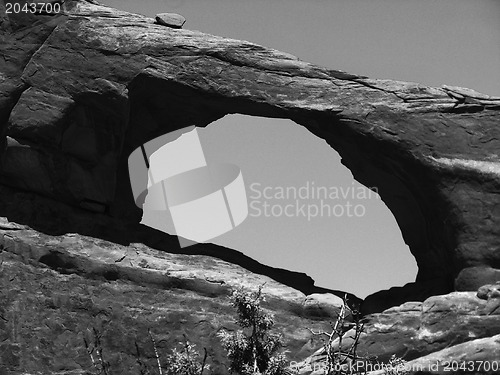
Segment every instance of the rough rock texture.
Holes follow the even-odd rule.
[[[185,335],[200,348],[206,347],[215,373],[225,375],[227,362],[216,334],[220,329],[236,329],[234,312],[227,297],[238,287],[254,290],[264,283],[265,308],[275,315],[276,331],[283,334],[290,361],[302,362],[303,374],[311,374],[306,370],[325,359],[321,351],[322,341],[311,334],[310,329],[329,331],[340,306],[340,299],[332,294],[304,294],[264,276],[252,273],[243,268],[210,256],[174,254],[156,250],[137,242],[127,246],[78,234],[52,236],[34,230],[27,226],[0,217],[0,374],[28,374],[57,372],[61,374],[85,374],[93,368],[84,341],[92,343],[94,328],[101,335],[104,357],[110,364],[111,374],[138,374],[136,341],[139,347],[141,360],[153,370],[155,363],[154,351],[147,332],[149,328],[157,340],[162,362],[171,349],[177,347]],[[432,297],[423,302],[411,302],[365,317],[365,328],[357,353],[385,364],[393,354],[405,358],[413,367],[433,364],[428,373],[450,373],[441,366],[434,372],[436,364],[445,361],[498,361],[498,336],[500,332],[500,299],[497,285],[485,285],[477,292],[456,292],[446,295]]]
[[[412,83],[377,80],[314,66],[287,54],[250,43],[159,25],[155,20],[101,6],[92,1],[67,0],[62,14],[6,14],[3,2],[0,7],[0,218],[0,255],[0,373],[84,373],[92,366],[82,339],[92,340],[93,327],[102,334],[104,352],[117,374],[138,373],[135,339],[148,366],[155,363],[147,331],[150,327],[162,350],[171,349],[185,334],[200,347],[206,346],[220,374],[225,369],[215,332],[222,327],[234,329],[227,294],[241,284],[254,287],[266,281],[267,307],[276,314],[277,328],[284,333],[292,359],[301,360],[319,348],[306,328],[327,328],[342,292],[319,289],[307,275],[266,267],[233,250],[202,244],[180,250],[176,239],[140,225],[141,211],[135,207],[128,179],[127,158],[132,150],[158,135],[190,125],[204,126],[230,112],[291,119],[325,140],[338,151],[356,179],[367,186],[375,187],[394,215],[419,266],[417,282],[367,297],[362,306],[365,313],[396,307],[368,316],[360,350],[386,361],[393,353],[417,361],[427,358],[498,358],[499,308],[498,288],[492,284],[500,280],[500,100],[468,89],[449,86],[431,88]],[[353,307],[361,301],[349,294]]]
[[[381,313],[366,316],[365,329],[361,336],[358,348],[358,356],[370,359],[374,363],[388,363],[391,356],[395,355],[408,361],[409,365],[420,366],[431,363],[435,368],[441,359],[439,369],[430,373],[451,373],[443,368],[443,361],[453,361],[460,363],[467,361],[498,361],[500,357],[498,343],[500,331],[500,300],[494,291],[495,287],[490,286],[481,288],[478,294],[485,299],[480,298],[473,292],[454,292],[446,295],[430,297],[423,302],[408,302],[400,306],[391,308]],[[322,371],[313,372],[325,359],[324,350],[320,349],[314,354],[299,365],[301,374],[322,374]],[[354,332],[348,331],[343,342],[347,347]],[[333,344],[337,349],[339,344],[337,339]],[[480,342],[486,345],[484,349],[481,348]]]
[[[428,375],[433,374],[498,374],[500,367],[500,334],[495,336],[481,339],[477,339],[453,346],[405,363],[398,369],[408,371],[408,374]],[[379,363],[371,368],[378,368],[372,371],[368,371],[365,375],[386,375],[397,368]],[[313,375],[322,375],[321,371],[317,371]]]
[[[395,292],[398,300],[422,300],[431,295],[453,290],[455,280],[459,290],[475,290],[478,286],[474,278],[481,266],[482,283],[498,281],[500,265],[500,168],[498,151],[500,147],[500,100],[468,89],[449,86],[433,88],[411,83],[370,79],[309,64],[290,55],[250,43],[213,36],[194,31],[166,28],[148,18],[81,1],[65,1],[65,15],[6,15],[0,4],[3,60],[0,81],[0,142],[3,146],[0,173],[2,183],[44,195],[86,209],[137,220],[141,213],[134,206],[128,182],[126,160],[130,152],[144,142],[160,134],[189,125],[204,126],[228,113],[240,113],[259,116],[290,118],[324,139],[341,154],[343,162],[362,184],[377,187],[382,198],[394,214],[419,268],[416,284]],[[387,306],[387,295],[368,298],[364,311],[380,311]]]
[[[41,373],[81,374],[93,371],[91,359],[86,349],[84,339],[92,344],[94,327],[101,334],[104,359],[110,363],[111,374],[139,374],[135,343],[139,346],[142,360],[154,374],[155,357],[147,329],[152,331],[158,345],[162,363],[172,348],[182,349],[178,342],[184,342],[183,334],[200,349],[206,346],[214,373],[227,374],[224,352],[216,335],[221,329],[236,330],[235,313],[228,298],[232,291],[241,287],[254,291],[264,283],[265,308],[275,315],[276,331],[283,334],[291,360],[298,360],[311,354],[321,343],[311,338],[307,328],[326,329],[328,322],[309,313],[305,295],[297,290],[278,283],[267,277],[252,273],[240,267],[209,256],[176,255],[152,249],[142,244],[122,245],[76,234],[50,236],[2,219],[0,225],[0,374]]]
[[[314,293],[307,296],[304,302],[304,306],[307,312],[312,315],[330,319],[335,320],[339,314],[344,303],[342,298],[329,293]]]
[[[98,214],[67,205],[49,198],[43,198],[36,194],[16,190],[0,185],[0,212],[12,221],[25,224],[44,233],[57,236],[68,233],[76,233],[102,239],[126,246],[132,243],[142,243],[153,248],[173,253],[209,255],[243,267],[251,272],[265,275],[280,283],[289,286],[306,294],[319,293],[330,293],[344,297],[345,292],[318,287],[314,285],[314,280],[305,274],[266,266],[235,250],[212,244],[199,244],[180,250],[177,238],[141,225],[127,217],[118,218],[103,214]],[[349,304],[358,305],[362,300],[347,292]]]
[[[173,13],[162,13],[156,15],[155,19],[158,24],[174,28],[182,28],[182,27],[186,21],[186,19],[181,15]]]
[[[500,297],[500,283],[496,283],[498,284],[490,285],[485,285],[481,286],[478,290],[477,297],[483,299],[487,300],[496,298],[499,299]]]
[[[422,375],[431,374],[461,374],[465,373],[480,374],[498,374],[500,370],[500,335],[496,335],[491,337],[473,340],[447,348],[437,352],[412,361],[408,362],[406,366]]]

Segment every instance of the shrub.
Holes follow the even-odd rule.
[[[406,367],[406,361],[394,355],[392,355],[389,361],[388,367],[387,372],[386,370],[387,375],[406,375],[410,373]]]
[[[260,305],[263,299],[261,286],[256,292],[246,292],[242,289],[236,290],[231,297],[231,302],[237,313],[237,324],[242,328],[235,332],[230,332],[222,331],[218,333],[230,361],[229,371],[244,375],[254,375],[258,374],[269,375],[278,375],[287,374],[286,367],[286,359],[283,353],[279,353],[279,349],[282,347],[283,343],[281,335],[270,332],[274,324],[273,316],[265,312]]]
[[[185,344],[181,352],[174,348],[171,354],[167,355],[166,365],[166,375],[200,375],[209,367],[205,364],[207,355],[206,348],[204,358],[201,362],[200,355],[195,349],[195,345],[186,340]]]

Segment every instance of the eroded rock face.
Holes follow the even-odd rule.
[[[408,366],[430,370],[426,373],[446,374],[452,370],[446,370],[443,361],[462,363],[469,361],[487,361],[491,363],[498,361],[498,343],[500,331],[499,306],[500,299],[496,297],[495,286],[491,285],[485,288],[481,288],[478,294],[480,298],[473,292],[455,292],[445,295],[431,297],[422,302],[409,302],[366,317],[364,331],[361,335],[357,352],[359,357],[372,363],[387,364],[393,355],[408,361]],[[324,349],[320,348],[314,355],[297,365],[301,374],[312,374],[315,368],[320,369],[325,360]],[[347,350],[352,340],[354,333],[351,329],[344,337],[342,347]],[[339,340],[333,341],[333,348],[338,350]],[[477,371],[481,374],[488,373],[487,371]],[[319,370],[315,375],[324,374]],[[479,370],[476,362],[474,369]]]
[[[206,347],[213,372],[219,374],[228,374],[225,353],[216,335],[221,329],[236,330],[236,314],[228,298],[233,290],[240,288],[256,291],[261,285],[265,300],[262,306],[275,316],[276,332],[283,333],[290,360],[299,360],[311,354],[322,342],[310,338],[309,328],[317,330],[328,328],[328,322],[309,313],[305,305],[307,295],[264,276],[252,273],[243,268],[210,256],[172,254],[152,249],[142,244],[123,245],[76,234],[52,236],[35,231],[26,226],[0,219],[0,374],[34,373],[86,374],[94,370],[85,342],[92,348],[95,336],[94,329],[101,335],[101,347],[105,361],[109,363],[110,374],[139,374],[140,370],[137,352],[139,347],[139,358],[151,372],[157,371],[156,357],[148,332],[149,328],[155,339],[162,364],[166,364],[166,356],[174,348],[181,350],[186,337],[202,352]]]
[[[484,285],[479,288],[477,295],[477,297],[483,299],[487,300],[492,299],[500,299],[500,283],[496,283],[498,284],[490,285]]]
[[[308,313],[313,316],[323,317],[327,319],[336,320],[337,316],[341,313],[341,309],[345,302],[339,297],[335,295],[328,293],[314,293],[307,296],[304,302],[304,307]]]
[[[181,15],[173,13],[161,13],[156,15],[155,19],[158,24],[174,28],[182,28],[182,27],[186,21],[186,19]]]
[[[338,151],[356,179],[367,186],[375,186],[395,217],[419,267],[416,283],[398,294],[406,300],[422,300],[439,292],[452,290],[455,280],[459,290],[476,290],[477,267],[487,271],[481,281],[490,283],[498,280],[500,264],[500,168],[498,152],[500,148],[500,100],[466,89],[448,86],[433,88],[411,83],[371,79],[315,66],[288,54],[246,42],[217,37],[194,31],[167,28],[146,17],[119,11],[82,0],[64,2],[65,15],[6,15],[1,4],[2,51],[7,58],[1,63],[0,89],[1,183],[114,217],[127,217],[137,222],[140,212],[134,205],[129,185],[126,159],[132,150],[158,135],[190,125],[204,126],[228,113],[235,113],[291,119],[325,140]],[[373,296],[365,312],[379,311],[388,306]]]
[[[198,244],[184,249],[179,249],[179,243],[177,238],[139,224],[128,217],[117,218],[104,214],[99,214],[61,203],[49,198],[43,198],[36,194],[16,190],[0,185],[0,212],[5,212],[11,222],[22,223],[43,233],[56,236],[68,233],[77,233],[91,237],[98,238],[121,245],[127,246],[133,243],[141,243],[153,248],[170,253],[180,253],[188,255],[208,255],[245,268],[251,272],[267,276],[276,281],[309,295],[315,293],[331,293],[335,295],[344,296],[345,292],[317,287],[312,278],[305,274],[267,266],[256,261],[238,251],[209,243]],[[362,301],[352,294],[346,293],[350,303],[358,304]],[[0,229],[2,224],[0,219]]]
[[[500,334],[495,336],[473,340],[447,348],[409,362],[405,365],[409,369],[413,369],[420,374],[424,375],[431,374],[443,374],[455,372],[460,373],[493,374],[498,373],[500,366],[498,359],[500,356]]]
[[[124,245],[78,234],[46,235],[27,226],[0,217],[0,373],[35,373],[86,374],[94,368],[85,343],[92,345],[96,333],[100,335],[104,361],[109,362],[110,374],[136,374],[140,372],[137,350],[141,361],[151,372],[156,370],[156,357],[147,329],[154,335],[161,362],[165,365],[166,355],[174,348],[179,348],[186,335],[200,350],[206,347],[214,374],[227,374],[227,360],[216,334],[220,329],[235,330],[235,313],[228,298],[232,291],[241,287],[252,291],[263,285],[264,302],[263,307],[275,317],[275,331],[284,334],[288,360],[300,363],[301,374],[311,374],[308,370],[324,360],[322,339],[311,332],[330,332],[340,305],[340,299],[330,294],[305,294],[275,281],[268,277],[252,273],[243,268],[210,256],[175,254],[156,250],[139,243]],[[457,292],[429,298],[423,302],[410,302],[364,318],[364,328],[357,351],[359,356],[385,363],[394,355],[405,358],[412,367],[441,364],[437,371],[423,372],[445,374],[442,361],[497,361],[500,329],[500,311],[499,284],[482,286],[477,292]],[[349,330],[342,344],[349,345]]]
[[[90,1],[64,1],[65,14],[8,14],[0,2],[0,27],[3,59],[0,63],[0,197],[0,223],[0,372],[52,372],[82,374],[93,368],[84,341],[91,341],[93,327],[101,333],[105,357],[117,374],[138,374],[136,340],[142,357],[149,366],[155,366],[154,352],[147,332],[150,327],[163,356],[187,335],[200,348],[207,347],[216,373],[225,373],[225,359],[215,332],[221,328],[236,329],[227,297],[238,286],[254,288],[266,282],[266,308],[276,314],[276,329],[284,334],[290,360],[321,360],[321,353],[311,356],[321,343],[313,340],[309,329],[328,331],[338,309],[342,292],[320,289],[308,276],[264,266],[238,252],[203,243],[181,251],[175,238],[139,225],[141,213],[135,206],[128,182],[127,159],[132,150],[158,135],[190,125],[204,126],[230,112],[291,119],[325,140],[339,152],[356,179],[367,186],[375,186],[394,215],[419,266],[417,282],[367,297],[362,310],[368,314],[358,353],[387,361],[394,353],[416,364],[431,360],[490,360],[498,358],[499,309],[498,284],[500,269],[500,209],[499,200],[500,100],[466,89],[447,86],[432,88],[410,83],[370,79],[305,63],[290,55],[256,45],[156,24],[154,19],[110,9]],[[350,294],[349,299],[356,306],[360,301]]]

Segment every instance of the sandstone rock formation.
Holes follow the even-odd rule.
[[[500,283],[497,283],[493,285],[485,285],[481,286],[478,290],[477,297],[483,299],[487,300],[496,298],[499,299],[500,297]]]
[[[342,298],[329,293],[314,293],[307,296],[304,302],[304,306],[309,315],[332,319],[334,321],[339,314],[344,303]]]
[[[182,16],[178,14],[172,13],[161,13],[156,15],[155,19],[158,24],[174,28],[182,28],[182,27],[186,21],[186,19]]]
[[[498,343],[498,288],[492,284],[500,280],[500,100],[468,89],[449,86],[433,88],[411,83],[372,79],[312,65],[285,53],[245,42],[159,25],[151,18],[120,11],[83,0],[67,0],[61,14],[6,14],[4,4],[0,2],[0,197],[0,237],[0,372],[55,371],[79,373],[88,370],[89,358],[82,341],[94,326],[104,333],[105,347],[121,374],[137,373],[133,342],[138,340],[146,358],[154,358],[146,328],[158,334],[163,349],[172,347],[185,332],[201,346],[211,347],[216,366],[223,367],[214,332],[231,320],[226,295],[238,285],[256,286],[265,281],[269,287],[267,307],[275,312],[293,359],[302,360],[318,348],[304,327],[321,327],[335,314],[335,297],[309,295],[326,292],[342,297],[343,292],[318,288],[307,275],[266,267],[237,252],[206,243],[180,250],[175,238],[139,225],[141,213],[134,203],[128,179],[127,158],[131,151],[156,136],[190,125],[205,126],[229,113],[292,119],[334,147],[356,179],[367,186],[374,186],[394,215],[420,269],[415,283],[370,295],[363,303],[363,313],[386,311],[368,316],[361,349],[385,360],[394,353],[416,361],[430,356],[458,358],[475,343],[489,349]],[[484,350],[484,358],[499,358],[496,350]],[[351,305],[360,304],[355,296],[349,295]]]
[[[497,290],[492,286],[480,289],[479,295],[485,299],[480,298],[473,292],[454,292],[446,295],[430,297],[423,302],[410,302],[366,317],[364,331],[361,335],[358,348],[359,358],[369,358],[375,363],[387,364],[392,354],[405,359],[414,370],[420,368],[430,371],[422,373],[451,373],[444,367],[445,361],[461,364],[476,361],[474,369],[478,370],[479,361],[498,362],[494,365],[500,368],[498,340],[500,331],[500,300],[496,293],[490,291]],[[322,374],[321,370],[313,373],[314,368],[321,368],[321,363],[325,361],[324,349],[320,348],[315,354],[296,366],[301,369],[300,374]],[[346,349],[351,343],[354,332],[347,332],[342,344]],[[333,344],[334,348],[338,348],[338,338]],[[478,373],[489,373],[486,371],[478,371]]]
[[[0,374],[40,373],[87,374],[93,372],[92,361],[86,349],[84,339],[91,343],[94,328],[102,335],[102,345],[105,361],[109,361],[112,374],[139,374],[135,341],[140,349],[141,361],[152,366],[156,361],[153,347],[148,335],[148,328],[155,334],[163,363],[172,348],[181,349],[185,336],[201,350],[207,348],[214,373],[227,374],[225,356],[216,333],[222,329],[234,330],[236,316],[228,297],[231,291],[241,287],[252,291],[263,285],[264,307],[275,315],[276,331],[283,334],[291,360],[299,360],[311,354],[322,343],[311,339],[307,328],[326,329],[328,322],[309,313],[305,294],[276,282],[268,277],[252,273],[243,268],[209,256],[177,255],[159,251],[138,243],[127,246],[76,234],[52,236],[35,231],[25,226],[2,219],[0,225]]]
[[[311,374],[307,369],[324,360],[321,338],[312,335],[311,331],[329,331],[340,301],[332,295],[304,294],[264,276],[252,273],[239,266],[209,256],[172,254],[156,250],[139,243],[126,246],[78,234],[51,236],[2,218],[0,224],[0,371],[12,374],[56,371],[61,374],[85,374],[93,367],[83,339],[91,342],[94,328],[102,335],[102,346],[113,373],[134,374],[139,372],[135,342],[140,348],[141,360],[151,366],[155,363],[154,350],[147,333],[150,328],[159,343],[162,362],[167,353],[187,337],[200,348],[207,347],[215,373],[225,374],[227,364],[216,333],[221,329],[236,329],[234,312],[230,306],[228,297],[232,290],[241,287],[254,290],[264,284],[265,308],[274,313],[277,331],[283,333],[289,360],[301,363],[302,374]],[[365,318],[365,327],[358,349],[359,355],[385,364],[393,354],[405,358],[410,366],[436,365],[445,361],[496,361],[498,357],[498,335],[500,331],[500,300],[497,285],[486,285],[477,292],[458,292],[430,298],[423,302],[409,302]],[[438,370],[423,373],[450,373],[441,366]]]
[[[410,83],[371,79],[312,65],[287,54],[246,42],[221,38],[193,31],[166,28],[156,24],[153,19],[112,9],[85,1],[65,1],[65,14],[51,16],[22,14],[6,15],[2,8],[1,28],[4,59],[2,66],[0,108],[2,154],[0,172],[3,184],[41,194],[86,209],[138,220],[140,213],[133,205],[127,179],[126,158],[130,152],[143,142],[166,132],[189,125],[204,126],[228,113],[288,118],[304,126],[335,148],[356,179],[367,186],[376,186],[382,198],[394,214],[419,268],[416,284],[399,293],[401,301],[411,296],[420,300],[434,294],[452,290],[455,282],[459,290],[475,290],[478,286],[473,277],[479,268],[482,275],[490,275],[481,283],[497,281],[500,264],[499,162],[499,119],[500,100],[466,89],[449,86],[433,88]],[[381,309],[377,301],[386,298],[374,296],[366,305],[366,312]]]

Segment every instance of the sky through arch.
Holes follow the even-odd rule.
[[[415,260],[403,240],[395,219],[378,195],[354,180],[349,170],[340,163],[340,156],[324,141],[291,120],[271,119],[240,115],[228,115],[200,130],[203,141],[203,148],[209,163],[232,163],[241,168],[247,191],[249,214],[243,223],[231,231],[210,241],[240,251],[266,265],[307,273],[316,281],[316,285],[328,288],[348,291],[362,297],[382,289],[414,281],[417,271]]]
[[[103,4],[153,17],[156,13],[173,12],[182,14],[187,20],[184,28],[232,38],[246,40],[296,55],[303,60],[324,66],[374,78],[410,81],[432,86],[450,85],[468,87],[486,94],[500,96],[500,21],[500,2],[495,0],[427,0],[411,1],[389,0],[254,0],[102,0]],[[309,248],[319,248],[318,226],[307,226],[309,242],[299,246],[296,240],[298,233],[289,233],[287,248],[305,251]],[[306,271],[316,279],[318,285],[341,289],[340,281],[318,277],[315,272]],[[262,256],[280,258],[281,267],[295,269],[286,265],[289,257],[262,249]],[[363,236],[347,235],[336,244],[341,248],[344,242],[351,244],[351,251],[357,251],[355,242]],[[217,122],[217,128],[224,128],[223,121],[229,121],[235,129],[244,120],[227,117]],[[401,270],[396,259],[388,259],[392,262],[387,265],[387,273],[396,274]],[[263,119],[270,130],[279,128],[272,119]],[[371,268],[360,269],[361,274],[369,275]],[[274,264],[274,259],[260,259],[264,263]],[[372,222],[373,229],[386,220]],[[391,235],[400,238],[399,230],[394,230]],[[261,142],[273,142],[273,137],[269,136]],[[394,219],[387,208],[387,220]],[[313,148],[305,151],[312,153],[318,151]],[[366,292],[353,290],[361,296]],[[238,160],[223,160],[238,164]],[[410,251],[402,251],[406,255],[411,257]],[[300,266],[309,267],[304,260]],[[404,274],[414,276],[413,270]],[[277,157],[287,158],[284,152]],[[396,279],[391,285],[401,284]],[[333,165],[333,159],[329,159],[329,165]],[[258,159],[260,152],[254,150]],[[348,269],[345,263],[339,262]]]

